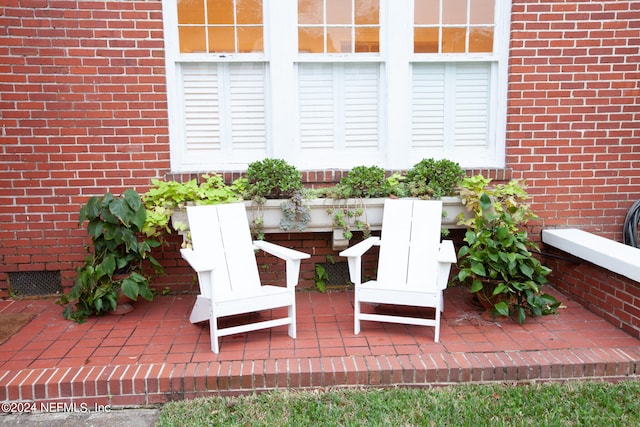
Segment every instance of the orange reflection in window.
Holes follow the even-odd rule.
[[[352,52],[351,39],[351,27],[333,27],[327,29],[327,53],[348,53]]]
[[[236,0],[236,17],[238,25],[249,24],[262,25],[263,19],[262,0]]]
[[[470,24],[494,24],[494,0],[473,0],[470,4]]]
[[[326,0],[326,24],[329,25],[341,24],[342,25],[348,25],[352,24],[352,15],[351,0]]]
[[[355,25],[377,25],[379,22],[379,0],[355,0]]]
[[[324,53],[324,33],[322,28],[312,27],[299,27],[298,32],[298,38],[299,52],[310,53]]]
[[[219,25],[234,25],[234,9],[233,0],[207,0],[207,14],[208,24]]]
[[[483,27],[481,28],[471,28],[469,35],[469,52],[493,52],[493,28],[489,27]]]
[[[414,23],[418,25],[435,25],[439,24],[439,0],[415,0],[414,9]]]
[[[443,1],[442,22],[444,25],[451,24],[467,24],[467,0],[447,0]]]
[[[438,53],[439,39],[439,32],[438,28],[414,28],[414,53]]]
[[[204,27],[180,27],[178,30],[179,34],[180,48],[180,53],[202,53],[206,51],[206,33]]]
[[[355,52],[379,52],[379,27],[360,27],[355,29]]]
[[[466,28],[442,28],[442,53],[465,53],[465,46]]]
[[[177,5],[178,20],[178,24],[204,24],[204,0],[178,0]]]
[[[323,13],[323,0],[298,0],[298,24],[323,24],[324,20]]]
[[[229,26],[219,27],[209,27],[208,31],[209,47],[209,52],[214,53],[231,53],[235,52],[235,39],[234,28]]]
[[[242,26],[237,27],[238,47],[238,52],[242,53],[255,52],[261,52],[264,50],[263,41],[263,26],[250,26],[252,27]]]

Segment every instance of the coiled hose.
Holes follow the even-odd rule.
[[[628,212],[625,219],[623,229],[623,243],[638,248],[638,228],[640,220],[640,200],[637,200],[632,206]]]

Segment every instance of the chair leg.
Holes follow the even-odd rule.
[[[218,335],[217,320],[213,315],[210,319],[210,332],[211,348],[214,353],[218,354],[219,352],[219,340]]]
[[[357,296],[354,301],[354,333],[355,335],[359,334],[361,329],[360,322],[360,314],[361,312],[359,299],[358,301]]]
[[[295,304],[291,304],[293,305],[288,306],[288,316],[291,321],[291,322],[288,327],[288,334],[291,338],[295,339],[296,337],[296,311]]]
[[[435,313],[435,323],[434,338],[434,342],[437,343],[439,342],[440,326],[441,310],[439,309],[443,307],[441,306],[440,308],[436,308]]]

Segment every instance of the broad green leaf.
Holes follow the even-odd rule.
[[[485,193],[484,193],[480,196],[479,201],[479,203],[482,210],[487,210],[491,209],[492,202],[490,197]]]
[[[507,291],[507,287],[505,283],[501,282],[495,287],[492,295],[494,296],[505,292],[506,289]]]
[[[109,210],[119,221],[121,223],[128,227],[130,226],[131,216],[131,210],[127,202],[123,199],[114,199],[109,206]]]
[[[481,276],[486,276],[485,266],[481,263],[475,262],[473,262],[471,266],[471,269],[474,274]]]
[[[483,285],[481,280],[475,279],[477,280],[474,280],[471,286],[470,291],[473,293],[477,292],[483,289]]]
[[[123,294],[135,301],[138,297],[139,293],[139,286],[137,282],[130,277],[122,281],[121,287]]]
[[[494,307],[498,314],[505,316],[509,316],[509,308],[507,303],[505,302],[500,302],[496,304],[495,303]]]

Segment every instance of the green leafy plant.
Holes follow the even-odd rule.
[[[295,192],[303,190],[302,176],[295,166],[289,164],[285,161],[281,159],[272,159],[268,158],[263,160],[253,162],[249,165],[246,173],[248,198],[252,198],[256,196],[263,197],[267,199],[281,199],[291,197]]]
[[[460,195],[462,202],[472,213],[472,218],[462,219],[458,223],[467,227],[463,245],[458,252],[459,268],[457,279],[460,283],[468,284],[481,302],[487,302],[497,314],[508,316],[515,314],[519,322],[523,323],[528,315],[538,316],[557,312],[560,303],[552,296],[541,292],[541,288],[548,282],[546,276],[552,271],[543,265],[533,255],[531,250],[539,251],[537,245],[529,239],[526,227],[528,221],[538,219],[526,201],[528,196],[523,183],[516,180],[490,187],[491,180],[480,175],[464,178],[460,186]]]
[[[335,190],[337,195],[340,195],[340,198],[367,198],[386,197],[391,194],[391,184],[387,179],[383,168],[376,166],[357,166],[350,170],[347,176],[343,177],[337,185]]]
[[[316,287],[319,291],[325,293],[327,286],[327,282],[329,279],[329,275],[328,273],[322,264],[315,264],[315,268],[314,281]]]
[[[295,166],[291,165],[284,160],[267,158],[260,161],[256,161],[249,164],[245,178],[237,184],[244,186],[244,198],[252,200],[256,213],[250,223],[253,235],[258,239],[264,239],[264,222],[262,208],[267,199],[288,199],[280,204],[283,216],[280,222],[281,229],[286,230],[296,229],[300,231],[304,230],[310,220],[310,212],[308,207],[305,203],[304,190],[302,179],[302,175]]]
[[[447,196],[455,196],[457,193],[457,186],[465,176],[465,171],[460,167],[458,163],[446,159],[436,160],[432,158],[426,158],[415,164],[412,168],[407,171],[406,176],[407,185],[411,196],[416,197],[438,199]]]
[[[200,181],[193,179],[184,183],[176,181],[165,181],[156,179],[152,180],[152,186],[142,197],[147,213],[146,220],[142,231],[149,237],[157,238],[171,232],[170,225],[171,216],[176,209],[184,209],[189,202],[197,205],[225,203],[239,200],[243,188],[241,182],[234,186],[227,186],[220,174],[203,174]]]
[[[353,236],[353,230],[362,230],[365,238],[370,236],[370,226],[367,220],[365,205],[362,199],[368,198],[387,197],[393,194],[393,190],[398,188],[403,179],[398,173],[387,178],[384,169],[377,166],[357,166],[350,170],[347,176],[343,177],[335,187],[327,190],[327,196],[335,200],[335,206],[328,209],[328,213],[333,216],[334,225],[343,231],[344,238],[350,240]]]
[[[80,323],[84,322],[87,316],[103,314],[116,308],[118,299],[121,294],[135,301],[139,296],[149,300],[153,300],[153,293],[149,286],[149,278],[142,265],[147,260],[158,274],[162,271],[162,267],[149,252],[160,244],[155,240],[145,238],[142,232],[146,219],[146,211],[138,193],[129,188],[119,197],[114,197],[109,191],[102,197],[93,196],[81,209],[79,216],[79,226],[88,220],[87,231],[93,244],[87,247],[88,254],[83,265],[78,268],[76,281],[70,292],[62,297],[60,303],[66,305],[63,314],[65,318]]]

